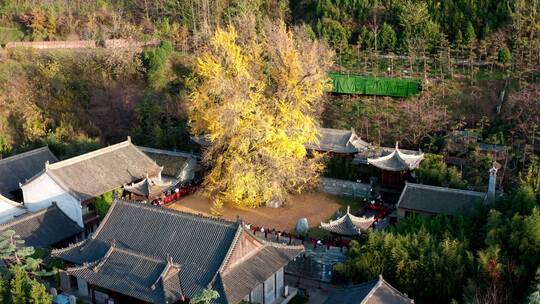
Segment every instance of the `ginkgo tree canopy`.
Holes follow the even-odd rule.
[[[323,42],[307,38],[302,28],[288,29],[283,22],[274,23],[268,22],[253,28],[249,26],[238,31],[234,26],[216,30],[206,51],[197,59],[195,71],[196,84],[190,98],[189,111],[190,126],[193,135],[205,135],[211,144],[204,152],[204,160],[211,169],[204,182],[204,193],[212,199],[218,208],[224,203],[247,207],[257,207],[273,200],[284,201],[288,193],[303,191],[316,184],[319,174],[323,168],[320,155],[308,155],[303,144],[317,141],[317,128],[316,111],[319,107],[324,93],[331,86],[326,71],[330,65],[333,54]]]

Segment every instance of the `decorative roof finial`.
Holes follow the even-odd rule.
[[[399,148],[399,143],[400,142],[396,141],[395,148],[397,151]]]
[[[130,144],[131,142],[131,136],[128,135],[127,138],[127,140]]]
[[[347,208],[347,214],[351,213],[350,212],[350,205],[348,205]]]
[[[49,160],[46,160],[45,165],[45,169],[48,170],[49,168],[49,164],[50,166]]]

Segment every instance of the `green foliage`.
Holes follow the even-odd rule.
[[[340,22],[326,18],[321,19],[317,25],[317,29],[321,36],[331,45],[337,49],[343,49],[347,48],[348,44],[348,40],[351,34],[344,28]]]
[[[196,296],[192,299],[190,299],[190,303],[197,304],[210,304],[220,297],[219,293],[217,291],[210,289],[203,289],[200,294]]]
[[[96,198],[94,204],[98,214],[101,219],[103,219],[106,215],[110,207],[114,201],[115,196],[115,192],[116,192],[118,197],[122,196],[122,188],[115,190],[106,193]]]
[[[146,74],[148,83],[151,88],[155,89],[159,89],[164,88],[167,83],[166,67],[167,61],[173,50],[171,43],[167,41],[163,41],[158,47],[147,49],[143,51],[142,56],[142,60],[146,68]]]
[[[461,173],[452,167],[448,167],[444,161],[442,155],[426,154],[425,157],[420,166],[415,172],[420,183],[437,186],[442,186],[461,189],[466,189],[467,183],[462,178]]]
[[[31,287],[29,296],[30,300],[30,303],[35,304],[48,304],[52,302],[52,295],[48,294],[44,285],[39,282],[35,279],[34,278],[31,282]]]
[[[396,46],[397,42],[397,35],[395,31],[389,24],[385,22],[382,27],[382,29],[380,35],[380,39],[379,46],[380,44],[380,49],[388,51],[393,51]]]
[[[31,280],[26,271],[20,266],[14,266],[11,270],[13,274],[13,278],[11,280],[11,289],[10,289],[12,304],[24,304],[28,303],[28,296],[31,290]]]
[[[507,46],[504,46],[499,50],[498,55],[498,59],[499,63],[506,65],[510,63],[512,60],[512,55],[510,51]]]
[[[355,181],[360,178],[359,166],[351,163],[351,159],[337,156],[335,157],[330,157],[326,162],[326,167],[325,176],[333,178],[348,180],[353,180]]]
[[[20,41],[24,38],[24,34],[21,30],[17,28],[7,27],[1,27],[0,25],[0,45],[3,45],[9,42],[13,42]]]
[[[495,297],[508,299],[515,304],[529,294],[528,301],[532,303],[538,299],[538,285],[536,281],[527,289],[540,264],[540,201],[536,196],[531,185],[536,180],[535,173],[523,174],[521,189],[491,206],[491,210],[487,210],[488,206],[480,206],[477,211],[462,217],[449,217],[445,216],[427,217],[416,216],[400,219],[396,226],[385,231],[370,232],[366,238],[353,243],[346,262],[335,267],[338,272],[356,282],[362,282],[373,278],[381,274],[400,290],[417,299],[428,302],[450,302],[451,298],[468,302],[488,302]],[[533,167],[529,172],[536,172]]]
[[[10,294],[5,296],[5,298],[10,299],[12,304],[25,304],[29,303],[36,304],[48,304],[52,302],[52,296],[46,292],[46,289],[44,285],[35,279],[31,279],[27,271],[20,265],[16,265],[11,268],[12,278],[10,282]]]
[[[532,286],[530,295],[527,297],[526,304],[540,304],[540,268],[538,268],[536,272],[536,276],[535,281],[534,281]]]
[[[476,33],[474,28],[471,22],[469,22],[466,29],[465,34],[465,41],[467,45],[471,45],[476,42]]]
[[[356,282],[362,282],[372,279],[381,274],[399,289],[414,297],[434,301],[446,301],[454,295],[459,294],[462,287],[462,278],[471,272],[473,263],[473,256],[467,249],[467,244],[451,237],[438,238],[422,229],[417,232],[403,235],[383,232],[372,232],[368,234],[367,240],[362,245],[354,240],[348,254],[348,259],[345,263],[336,265],[336,271]]]

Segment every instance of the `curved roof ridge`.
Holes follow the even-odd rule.
[[[266,240],[261,240],[266,247],[271,247],[285,249],[300,249],[304,250],[305,249],[304,245],[290,245],[279,242],[268,241]]]
[[[236,232],[234,237],[231,243],[232,244],[229,248],[224,258],[222,263],[218,269],[218,270],[210,282],[209,285],[213,283],[219,273],[223,271],[229,264],[231,256],[238,243],[238,241],[240,237],[244,231],[243,225],[239,225]]]
[[[384,279],[382,275],[379,275],[379,282],[380,282],[377,287],[378,288],[380,288],[383,284],[387,287],[394,293],[405,298],[409,299],[411,303],[415,303],[414,302],[413,300],[409,298],[407,294],[401,292],[385,280]]]
[[[90,238],[74,243],[72,243],[65,247],[64,248],[52,249],[51,254],[51,255],[55,255],[72,250],[72,249],[80,247],[87,243]]]
[[[26,211],[26,209],[23,204],[19,203],[8,198],[4,196],[0,193],[0,203],[3,202],[18,208],[25,209]]]
[[[162,271],[156,280],[150,287],[153,291],[156,288],[160,281],[162,282],[162,288],[165,290],[164,282],[170,277],[170,274],[171,270],[175,270],[175,274],[177,274],[181,269],[181,265],[173,262],[171,257],[168,257],[166,264],[163,269]],[[180,292],[183,296],[184,293],[181,289]]]
[[[385,170],[398,171],[407,170],[405,169],[411,170],[417,168],[424,156],[424,153],[416,154],[409,154],[401,152],[398,145],[397,141],[394,150],[390,154],[374,158],[367,158],[367,163]],[[388,163],[389,161],[394,159],[399,164],[392,164]]]
[[[92,270],[95,272],[98,272],[109,258],[112,254],[115,249],[116,246],[115,242],[113,242],[103,257],[96,261],[96,265],[94,266]]]

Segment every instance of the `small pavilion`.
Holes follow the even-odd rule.
[[[374,217],[367,218],[363,217],[359,217],[355,216],[350,213],[350,206],[348,206],[346,214],[335,220],[331,220],[330,222],[326,223],[321,222],[320,227],[332,233],[340,236],[351,237],[357,236],[366,231],[371,227],[375,220]]]
[[[137,200],[141,198],[150,202],[161,197],[166,190],[171,187],[171,182],[165,182],[161,180],[157,179],[152,179],[147,177],[141,181],[124,186],[125,191],[129,192],[128,196],[130,200]]]
[[[407,154],[400,151],[397,141],[395,148],[390,154],[374,158],[368,158],[368,163],[381,170],[381,183],[385,185],[402,187],[408,174],[419,166],[425,155],[421,152],[414,154]]]

